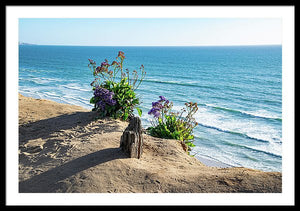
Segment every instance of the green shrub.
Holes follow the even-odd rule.
[[[115,60],[110,65],[107,60],[101,63],[101,66],[97,66],[93,60],[89,59],[90,64],[88,65],[92,72],[95,79],[90,85],[93,86],[94,96],[90,99],[90,103],[94,104],[93,110],[98,111],[100,117],[104,117],[107,116],[115,118],[121,118],[125,120],[129,119],[134,116],[133,113],[134,109],[136,109],[140,117],[142,113],[142,110],[136,106],[140,105],[140,101],[135,92],[135,91],[140,85],[146,74],[143,64],[140,68],[141,76],[139,76],[136,70],[130,72],[127,68],[125,73],[123,70],[123,64],[125,57],[123,52],[119,50],[119,53]]]
[[[152,136],[169,139],[175,139],[180,140],[186,150],[189,151],[195,146],[193,143],[194,139],[193,130],[198,124],[194,118],[193,115],[197,112],[198,108],[197,103],[190,102],[185,104],[186,108],[181,109],[181,111],[175,113],[171,111],[173,103],[161,96],[158,97],[161,99],[156,102],[152,102],[152,107],[148,114],[153,116],[152,126],[147,129]],[[188,113],[184,116],[182,115]]]

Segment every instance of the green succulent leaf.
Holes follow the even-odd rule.
[[[138,113],[138,114],[141,118],[142,114],[142,110],[140,108],[136,107],[136,109]]]

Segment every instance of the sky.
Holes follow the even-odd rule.
[[[86,18],[19,18],[19,42],[46,45],[68,45],[91,46],[209,46],[238,45],[282,45],[282,30],[281,19],[277,18],[100,18],[96,19]]]

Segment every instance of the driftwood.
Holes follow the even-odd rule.
[[[133,117],[130,121],[129,125],[128,126],[123,133],[120,140],[120,146],[123,151],[131,158],[140,158],[142,154],[143,147],[143,143],[142,128],[141,121],[139,117]]]

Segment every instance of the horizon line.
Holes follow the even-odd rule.
[[[81,45],[63,44],[38,44],[22,42],[19,42],[19,45],[31,45],[50,46],[69,46],[88,47],[232,47],[237,46],[235,47],[242,46],[282,46],[282,44],[238,44],[220,45]]]

